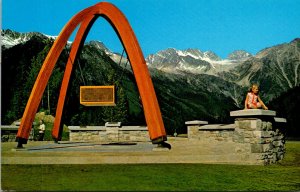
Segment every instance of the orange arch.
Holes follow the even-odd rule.
[[[154,144],[166,140],[166,134],[160,110],[155,92],[150,75],[142,51],[131,27],[126,18],[118,8],[111,4],[106,2],[102,2],[83,10],[74,16],[65,26],[55,41],[46,58],[39,73],[31,93],[25,109],[17,135],[19,144],[26,143],[30,133],[33,121],[44,91],[54,67],[58,59],[70,36],[79,24],[80,26],[70,52],[69,58],[66,67],[62,83],[57,107],[55,120],[52,135],[54,139],[59,140],[61,118],[69,81],[72,70],[73,64],[80,46],[84,41],[86,36],[94,22],[99,16],[103,17],[109,21],[117,33],[123,45],[132,66],[133,71],[137,84],[144,110],[145,117],[149,132],[150,138]]]

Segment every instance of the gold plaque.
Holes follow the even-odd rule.
[[[113,86],[80,86],[80,104],[87,106],[115,106],[115,87]]]

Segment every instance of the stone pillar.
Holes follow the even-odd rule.
[[[107,140],[111,142],[119,142],[119,129],[121,126],[121,122],[107,122],[105,123],[106,131]]]
[[[286,126],[287,120],[284,118],[276,118],[278,117],[274,118],[274,122],[273,129],[274,130],[273,143],[274,148],[273,151],[274,155],[276,155],[276,160],[282,160],[284,156],[285,152],[285,140]]]
[[[251,152],[249,155],[249,161],[253,161],[259,164],[266,164],[275,163],[283,158],[284,151],[284,138],[280,132],[273,127],[274,121],[275,123],[274,117],[277,112],[269,110],[251,109],[241,110],[229,112],[231,117],[235,117],[236,133],[236,138],[235,142],[240,143],[246,143],[250,144]]]
[[[206,125],[209,123],[206,121],[195,120],[193,121],[188,121],[184,123],[188,126],[187,127],[188,138],[191,140],[200,139],[198,138],[199,134],[199,129],[201,125]]]

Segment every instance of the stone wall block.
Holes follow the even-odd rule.
[[[284,151],[283,147],[276,147],[274,146],[273,152],[276,153],[283,151]]]
[[[274,131],[271,130],[269,131],[264,132],[263,137],[273,137],[274,135]]]
[[[257,120],[251,120],[251,130],[261,130],[262,125],[262,121],[259,119],[255,119]]]
[[[264,165],[268,165],[272,163],[273,162],[269,159],[267,158],[263,160],[265,161]]]
[[[267,158],[267,155],[263,153],[252,153],[251,155],[251,159],[256,160],[263,160]]]
[[[253,134],[255,138],[271,138],[273,135],[273,131],[253,131]]]
[[[273,153],[269,154],[267,156],[268,159],[273,160],[274,160],[274,157]],[[275,158],[275,162],[276,160]],[[275,157],[276,158],[276,155]]]
[[[195,139],[193,140],[198,139],[199,131],[199,126],[188,126],[188,138],[191,139]]]
[[[235,132],[235,134],[233,134],[233,139],[232,137],[233,142],[240,143],[244,143],[244,135],[238,132]]]
[[[273,137],[274,141],[277,141],[285,139],[284,138],[284,136],[282,135],[278,135]]]
[[[130,136],[131,135],[124,135],[124,138],[122,138],[126,141],[131,141]]]
[[[253,131],[244,131],[244,137],[247,138],[253,138],[254,136]]]
[[[268,144],[251,144],[251,152],[254,153],[262,153],[271,151],[273,149],[273,145],[270,143]]]
[[[216,137],[215,140],[219,141],[223,141],[224,139],[221,137]]]
[[[267,130],[267,122],[263,121],[261,125],[261,129],[263,130]]]
[[[267,130],[272,130],[272,123],[271,122],[267,122]]]
[[[91,135],[98,135],[99,133],[99,131],[93,131],[92,130]]]
[[[236,128],[239,128],[240,127],[238,119],[237,121],[236,119],[234,123]]]
[[[256,160],[256,164],[259,165],[267,165],[268,164],[265,159],[261,159],[263,160]]]
[[[262,144],[266,144],[271,143],[273,142],[273,138],[259,138],[258,141],[258,143]]]
[[[257,124],[256,129],[258,130],[262,130],[262,120],[260,119],[255,120],[257,121]]]
[[[275,141],[273,141],[273,145],[276,147],[281,147],[285,145],[283,143],[282,140],[277,141],[279,140]]]
[[[239,127],[241,129],[251,129],[251,120],[238,120],[240,121],[235,121],[236,128],[237,127]]]
[[[99,139],[98,135],[92,135],[91,138],[91,140],[95,142],[99,141]]]
[[[250,145],[240,144],[235,144],[235,153],[243,154],[244,153],[250,154],[251,150],[249,146]]]
[[[262,132],[264,131],[253,131],[253,136],[256,138],[261,138],[263,134]]]
[[[117,134],[119,130],[119,128],[118,127],[114,128],[116,127],[110,127],[106,128],[107,135],[108,134]]]
[[[276,155],[277,160],[282,160],[284,157],[284,152],[278,152]],[[275,155],[274,154],[274,156],[275,156]]]

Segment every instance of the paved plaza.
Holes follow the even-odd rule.
[[[156,163],[219,163],[246,164],[242,160],[242,155],[239,154],[232,150],[232,153],[228,153],[232,147],[227,145],[221,146],[209,145],[205,146],[196,141],[191,141],[186,138],[172,137],[174,138],[168,138],[168,142],[173,146],[171,150],[158,148],[150,142],[109,143],[70,142],[62,142],[58,143],[50,142],[45,142],[29,141],[28,144],[24,145],[24,149],[16,149],[15,147],[17,143],[13,142],[2,143],[2,154],[1,158],[2,164],[133,164]]]

